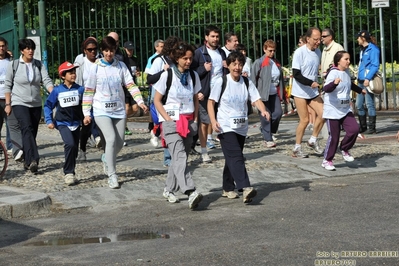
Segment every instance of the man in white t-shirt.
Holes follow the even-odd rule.
[[[293,77],[292,93],[300,120],[296,130],[296,143],[292,155],[294,157],[300,157],[305,158],[309,156],[306,153],[302,152],[301,145],[303,136],[306,128],[309,122],[308,106],[314,110],[316,114],[312,135],[307,143],[309,147],[313,148],[316,153],[322,154],[323,152],[318,143],[317,137],[323,126],[325,120],[322,118],[323,110],[323,101],[320,96],[319,89],[318,77],[321,53],[318,47],[320,45],[321,37],[321,33],[319,29],[315,27],[311,27],[306,33],[307,43],[295,50],[292,63]]]
[[[227,58],[230,53],[230,52],[235,51],[237,50],[237,46],[239,43],[238,38],[236,34],[232,32],[227,32],[224,36],[225,41],[225,45],[221,48],[225,51],[226,57]]]
[[[191,65],[191,69],[195,70],[199,75],[201,82],[201,89],[198,95],[200,105],[199,108],[199,112],[200,124],[198,132],[201,148],[201,154],[203,162],[210,163],[211,159],[208,154],[207,147],[211,149],[215,148],[212,142],[207,141],[210,132],[212,130],[207,109],[207,104],[209,95],[214,82],[217,78],[227,74],[226,56],[224,51],[219,47],[220,33],[220,29],[215,26],[211,25],[205,29],[205,44],[197,49],[194,56],[193,61]]]
[[[334,39],[335,35],[333,30],[329,28],[326,28],[322,30],[321,41],[323,43],[324,47],[321,58],[321,75],[324,80],[324,78],[328,70],[333,63],[333,59],[335,55],[338,51],[342,51],[345,49],[340,44],[335,42]]]

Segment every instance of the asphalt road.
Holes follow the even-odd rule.
[[[198,210],[192,211],[188,209],[184,200],[178,204],[171,204],[159,198],[148,199],[113,205],[109,204],[43,217],[8,221],[0,220],[0,265],[287,265],[399,265],[398,190],[398,171],[390,171],[319,179],[307,182],[278,185],[258,185],[258,195],[250,205],[244,205],[240,199],[221,199],[219,190],[206,195]],[[386,253],[378,253],[373,251],[389,251]],[[91,242],[84,244],[72,244],[76,243]]]

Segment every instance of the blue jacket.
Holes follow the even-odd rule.
[[[193,59],[193,61],[190,68],[194,70],[198,73],[201,83],[201,87],[200,93],[204,94],[205,98],[208,98],[210,94],[211,72],[210,70],[209,72],[205,69],[204,64],[206,62],[212,62],[211,57],[208,53],[208,52],[205,45],[204,45],[196,49]],[[226,60],[226,55],[224,51],[220,48],[217,48],[221,55],[222,59],[222,60]],[[223,68],[223,75],[224,75],[228,74],[228,70],[227,68]],[[207,101],[200,101],[203,102],[207,103]]]
[[[366,47],[364,49],[360,54],[360,60],[358,72],[358,81],[362,83],[365,79],[372,80],[375,74],[378,72],[380,64],[380,51],[378,47],[374,44],[372,43],[368,43],[370,44]]]
[[[61,125],[68,126],[80,126],[83,119],[82,104],[82,100],[84,91],[84,87],[81,86],[75,83],[69,88],[64,84],[59,85],[55,87],[48,97],[45,103],[44,108],[44,113],[46,125],[47,124],[53,123],[56,128]],[[79,103],[74,106],[65,107],[61,107],[59,100],[60,93],[66,92],[70,92],[73,91],[78,91],[78,95],[79,99],[77,99]],[[56,108],[56,112],[53,120],[53,109]],[[62,98],[61,100],[65,99],[66,102],[69,99]]]

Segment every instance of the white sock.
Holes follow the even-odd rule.
[[[207,154],[207,148],[205,147],[201,147],[201,154]]]
[[[207,137],[208,140],[212,140],[212,134],[208,134]]]
[[[313,143],[317,141],[317,137],[315,137],[312,135],[309,140],[310,143]]]
[[[301,144],[295,144],[295,148],[293,149],[297,150],[295,149],[300,149],[301,148]]]

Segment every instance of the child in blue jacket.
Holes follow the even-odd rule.
[[[81,123],[83,119],[82,106],[82,101],[84,90],[85,88],[75,83],[76,77],[76,69],[78,66],[68,62],[63,62],[58,69],[59,75],[65,82],[55,87],[46,100],[44,108],[45,121],[49,129],[57,128],[59,131],[64,142],[64,147],[65,161],[63,169],[65,176],[65,183],[68,185],[74,185],[77,181],[75,174],[76,159],[77,157]],[[55,115],[53,118],[53,110],[55,107]]]

